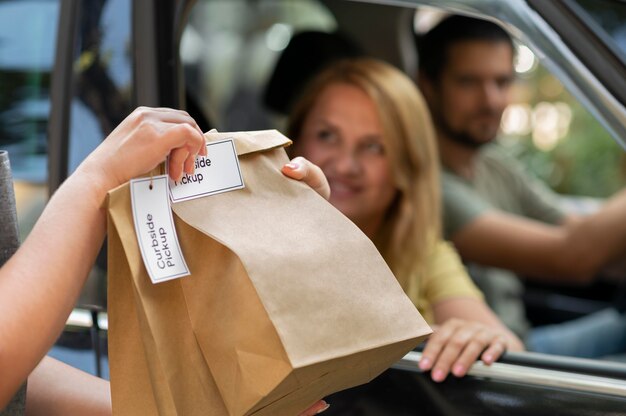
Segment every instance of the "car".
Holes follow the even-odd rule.
[[[414,73],[418,57],[411,42],[417,17],[452,12],[498,21],[554,75],[618,143],[626,146],[626,44],[624,39],[626,6],[621,1],[601,0],[439,0],[369,1],[347,0],[196,0],[108,0],[81,2],[74,0],[46,0],[52,11],[45,16],[56,23],[56,48],[52,67],[38,70],[49,93],[12,102],[0,111],[0,120],[8,120],[15,131],[25,119],[36,127],[34,136],[40,144],[42,125],[47,125],[47,146],[39,146],[33,157],[41,157],[42,148],[47,155],[46,186],[38,189],[52,193],[90,151],[137,105],[186,108],[206,131],[211,127],[226,131],[280,127],[285,118],[265,105],[263,95],[277,59],[295,33],[307,30],[330,32],[338,29],[354,38],[371,55],[386,60],[410,74]],[[416,368],[420,352],[415,350],[386,372],[368,384],[330,396],[331,414],[357,415],[466,414],[626,414],[626,367],[622,364],[524,353],[508,353],[490,368],[477,363],[467,377],[436,384]],[[557,321],[615,301],[616,285],[607,285],[592,300],[574,290],[564,299],[560,288],[535,287],[537,315]],[[87,324],[96,334],[94,346],[106,340],[106,301],[103,253],[81,303],[98,306],[86,312]],[[0,7],[24,7],[41,2],[20,0],[3,2]],[[25,149],[29,139],[10,139]],[[83,327],[75,313],[73,327]],[[36,182],[26,174],[21,183]],[[6,72],[0,59],[0,76]],[[567,310],[558,310],[563,303]]]

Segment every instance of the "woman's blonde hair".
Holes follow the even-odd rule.
[[[375,104],[383,130],[385,148],[398,194],[389,209],[374,242],[403,287],[405,286],[411,273],[419,273],[429,252],[441,234],[439,171],[439,161],[434,129],[425,100],[412,81],[403,73],[389,64],[371,58],[360,58],[339,61],[328,67],[310,82],[294,108],[288,121],[287,135],[297,141],[306,117],[325,87],[331,84],[346,84],[354,86],[365,92]]]

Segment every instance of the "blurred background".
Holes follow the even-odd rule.
[[[197,3],[193,10],[181,43],[181,56],[185,65],[187,85],[191,85],[197,101],[213,123],[222,131],[281,127],[283,118],[265,109],[262,103],[262,94],[281,51],[287,46],[293,34],[307,30],[331,32],[338,26],[324,2],[309,0],[260,2],[205,0]],[[518,75],[511,104],[503,117],[501,142],[507,150],[559,193],[600,198],[609,196],[626,184],[626,158],[622,149],[596,119],[543,67],[530,49],[518,43],[515,69]],[[590,10],[601,25],[616,38],[626,38],[626,17],[614,13],[598,2],[587,1]],[[416,12],[413,26],[418,34],[426,31],[442,17],[440,13],[424,7]],[[626,49],[626,39],[620,44]]]

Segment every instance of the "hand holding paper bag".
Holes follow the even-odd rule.
[[[296,415],[324,395],[371,380],[421,341],[431,331],[402,290],[371,242],[351,223],[308,186],[285,178],[280,171],[287,159],[282,147],[290,141],[276,132],[206,134],[208,141],[234,138],[246,188],[240,190],[174,204],[176,230],[191,276],[154,285],[150,282],[141,259],[131,217],[128,185],[110,192],[109,209],[109,342],[113,406],[115,414],[132,415]]]

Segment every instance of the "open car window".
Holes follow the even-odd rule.
[[[231,2],[212,0],[198,0],[191,9],[180,43],[180,57],[184,72],[184,86],[188,109],[199,106],[199,114],[208,119],[207,127],[214,127],[224,131],[272,128],[282,129],[284,118],[268,107],[264,94],[281,55],[294,37],[303,31],[336,32],[347,34],[370,55],[388,61],[404,70],[410,76],[415,76],[415,66],[407,65],[408,58],[416,47],[406,42],[401,50],[401,60],[384,53],[407,39],[398,36],[399,31],[411,34],[411,24],[418,35],[431,27],[449,11],[418,1],[414,7],[400,6],[384,1],[373,4],[366,2],[335,0],[322,1],[302,0],[287,2],[278,0],[261,2],[239,0]],[[562,199],[564,209],[587,213],[598,205],[595,199],[608,197],[626,185],[623,151],[594,113],[589,111],[576,88],[575,80],[553,69],[561,62],[549,54],[552,44],[541,44],[547,40],[536,33],[523,34],[503,19],[501,22],[516,40],[516,81],[511,102],[502,119],[500,141],[506,151],[557,192],[564,195]],[[595,288],[584,308],[572,309],[567,316],[588,313],[587,305],[604,306],[612,301],[614,286]],[[581,291],[569,293],[568,302],[580,299]],[[607,26],[607,33],[615,34],[620,22]],[[563,315],[554,315],[548,323],[564,320]],[[386,48],[373,47],[380,44],[393,45]],[[374,24],[383,20],[394,24]],[[535,315],[544,317],[543,309]]]
[[[625,128],[623,122],[626,103],[626,66],[620,42],[625,4],[620,1],[557,0],[548,2],[540,0],[526,0],[532,11],[537,13],[540,19],[533,19],[532,14],[527,11],[522,13],[526,21],[520,30],[537,30],[543,32],[545,39],[534,36],[537,44],[542,48],[547,60],[554,62],[556,68],[568,78],[569,87],[581,91],[577,95],[588,102],[588,105],[612,132],[614,138],[624,144],[626,140]],[[552,37],[556,34],[558,39]]]

